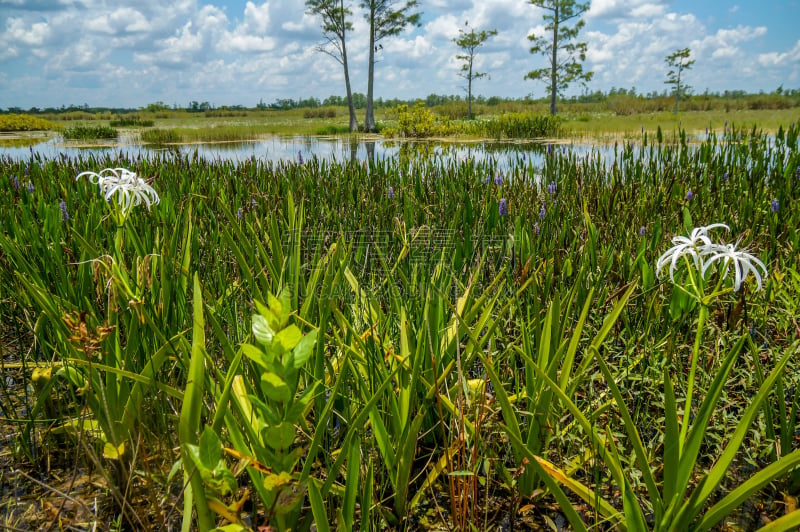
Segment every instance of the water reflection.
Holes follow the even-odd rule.
[[[580,156],[590,153],[605,158],[615,159],[617,150],[612,146],[593,146],[587,143],[551,143],[544,141],[451,141],[390,140],[370,138],[312,137],[297,136],[293,137],[273,137],[247,142],[239,142],[156,145],[143,145],[130,138],[121,139],[117,143],[88,145],[66,143],[60,139],[15,139],[25,142],[0,144],[0,156],[20,160],[35,156],[45,158],[109,155],[117,153],[132,158],[168,153],[212,160],[228,160],[239,161],[257,159],[276,162],[281,160],[298,162],[315,158],[332,162],[367,161],[396,158],[411,160],[424,159],[483,162],[487,160],[506,167],[523,163],[541,164],[549,153],[558,152]]]

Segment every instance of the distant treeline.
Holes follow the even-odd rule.
[[[261,100],[253,107],[238,105],[217,106],[208,102],[190,101],[185,107],[176,103],[171,106],[160,101],[138,108],[91,107],[87,104],[43,108],[33,107],[26,109],[15,107],[0,110],[0,114],[63,115],[60,119],[86,119],[87,115],[94,117],[98,115],[117,116],[129,113],[143,112],[164,113],[170,111],[181,111],[203,113],[207,116],[239,116],[254,110],[289,110],[347,106],[346,97],[333,95],[321,100],[315,97],[295,99],[283,98],[268,104]],[[771,92],[750,93],[740,90],[729,90],[689,95],[681,107],[684,111],[720,109],[730,110],[753,109],[785,109],[800,106],[800,89],[785,89],[779,87]],[[626,114],[669,110],[672,97],[666,89],[660,92],[638,93],[635,87],[629,89],[612,87],[607,93],[599,90],[559,100],[565,104],[599,104],[618,114]],[[420,100],[430,107],[448,106],[466,104],[466,97],[459,95],[447,95],[431,94],[425,98],[408,100],[375,98],[374,102],[375,108],[395,108],[400,105],[413,105]],[[489,107],[540,104],[547,103],[545,98],[534,99],[529,96],[523,98],[475,96],[473,100],[475,104]],[[366,95],[359,93],[353,93],[354,108],[363,109],[366,105]]]

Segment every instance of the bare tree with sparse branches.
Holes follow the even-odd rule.
[[[349,112],[349,128],[351,132],[357,131],[359,127],[355,112],[350,82],[346,44],[347,31],[352,30],[352,24],[348,18],[352,13],[349,6],[345,6],[344,0],[306,0],[307,14],[321,17],[321,28],[327,43],[318,46],[317,50],[326,53],[335,59],[343,66]]]

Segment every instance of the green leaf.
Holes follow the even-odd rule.
[[[274,342],[281,348],[282,352],[288,352],[295,348],[295,347],[303,337],[302,333],[296,325],[292,324],[280,331],[274,338]]]
[[[255,303],[256,309],[259,315],[266,319],[269,325],[273,331],[278,330],[283,326],[280,322],[279,316],[274,313],[271,308],[262,304],[256,300]]]
[[[292,394],[290,388],[282,378],[275,373],[267,371],[261,377],[261,384],[264,394],[270,399],[274,401],[285,402],[291,399]]]
[[[316,343],[317,331],[314,330],[303,336],[294,348],[288,362],[287,367],[293,369],[299,369],[303,367],[310,357]]]
[[[257,341],[267,347],[271,345],[274,339],[275,335],[274,331],[265,317],[259,314],[253,315],[252,330],[253,334]]]
[[[329,532],[330,529],[323,499],[316,481],[312,479],[308,485],[309,498],[316,528],[319,532]]]
[[[269,309],[272,313],[278,319],[279,327],[281,327],[283,314],[284,306],[281,301],[270,293],[268,295],[267,302]]]
[[[284,422],[272,427],[268,427],[264,429],[264,440],[267,445],[274,450],[282,450],[290,448],[295,438],[296,432],[294,425],[288,422]]]
[[[265,475],[263,482],[263,486],[270,491],[289,485],[295,482],[290,473],[286,472],[282,472],[277,474],[271,474]]]
[[[242,344],[241,347],[243,354],[261,366],[265,369],[269,369],[274,359],[271,349],[266,351],[258,347],[251,344]]]
[[[222,445],[218,436],[210,427],[206,426],[201,435],[199,443],[199,456],[202,466],[208,469],[215,469],[222,458]]]
[[[684,228],[687,233],[692,231],[693,227],[693,222],[691,214],[688,208],[684,206],[683,211],[683,222]]]
[[[700,521],[697,525],[696,530],[701,531],[709,529],[717,523],[764,486],[781,478],[800,464],[800,450],[799,448],[762,469],[728,494],[704,513]]]
[[[317,387],[322,384],[318,381],[315,381],[309,388],[305,389],[297,399],[290,406],[284,417],[285,421],[292,423],[299,421],[303,416],[311,401],[315,396]]]

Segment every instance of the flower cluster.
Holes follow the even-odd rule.
[[[766,266],[759,259],[743,250],[736,249],[737,244],[715,243],[708,235],[708,231],[718,228],[730,229],[726,224],[717,223],[702,227],[694,228],[688,237],[684,236],[675,236],[672,240],[673,246],[660,256],[655,267],[660,278],[662,270],[669,264],[670,279],[674,282],[674,274],[681,258],[686,257],[703,276],[715,263],[719,263],[723,271],[723,278],[727,277],[730,265],[734,270],[734,291],[738,291],[746,278],[752,272],[760,291],[762,287],[762,271],[765,278],[767,274]]]
[[[97,173],[89,171],[78,174],[76,180],[86,175],[92,183],[98,185],[107,202],[116,195],[116,201],[123,210],[127,211],[134,206],[145,202],[148,209],[160,201],[157,193],[149,184],[135,173],[123,168],[106,168]]]

